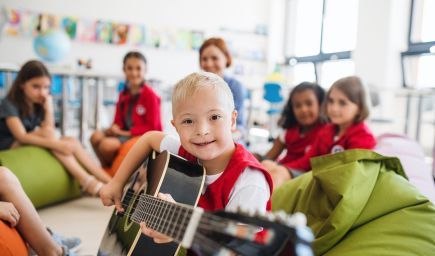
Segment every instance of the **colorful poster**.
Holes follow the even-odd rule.
[[[77,32],[77,27],[78,19],[73,17],[64,17],[62,21],[62,26],[65,31],[72,40],[76,38]]]
[[[102,43],[111,43],[112,41],[112,23],[110,22],[103,21],[99,20],[101,21],[97,21],[96,26],[96,41]]]
[[[96,22],[90,20],[82,19],[78,21],[77,30],[77,38],[79,41],[86,42],[95,42],[96,40]]]
[[[20,31],[21,13],[19,10],[8,8],[6,8],[7,18],[7,22],[5,28],[5,34],[11,36],[15,36],[19,35]]]
[[[160,48],[161,44],[161,40],[159,31],[158,30],[154,28],[151,28],[146,30],[146,38],[145,36],[146,42],[146,46],[152,48]]]
[[[145,26],[141,25],[135,25],[137,24],[133,25],[130,25],[129,29],[128,38],[127,40],[129,45],[130,44],[132,45],[139,46],[145,44],[145,40],[146,30]]]
[[[179,30],[176,37],[176,49],[179,50],[189,50],[192,48],[191,45],[191,39],[192,37],[190,32],[186,30]]]
[[[165,29],[164,29],[162,34],[161,32],[161,43],[160,48],[167,49],[176,49],[177,47],[177,39],[178,41],[177,34],[177,30],[173,29]]]
[[[195,50],[199,50],[199,49],[202,44],[204,40],[204,32],[198,31],[192,31],[191,34],[191,49]]]
[[[16,36],[20,35],[28,37],[33,37],[37,35],[39,31],[44,31],[54,29],[64,29],[71,39],[83,42],[95,42],[118,45],[122,45],[127,44],[137,46],[144,46],[152,48],[186,50],[192,49],[197,51],[204,40],[204,33],[200,31],[191,31],[174,28],[150,28],[141,24],[130,24],[99,20],[80,19],[76,17],[62,17],[55,15],[35,12],[4,7],[4,24],[3,34],[11,36]]]
[[[41,30],[44,31],[48,30],[61,28],[61,19],[60,17],[56,15],[46,14],[42,14],[40,17],[41,26]]]
[[[21,33],[23,36],[32,37],[37,35],[38,18],[38,14],[28,11],[22,11],[21,16]]]
[[[123,45],[121,44],[126,44],[129,32],[129,25],[127,24],[112,24],[112,43],[114,44]]]

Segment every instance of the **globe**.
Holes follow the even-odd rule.
[[[65,58],[69,51],[71,47],[71,43],[69,38],[65,31],[61,30],[49,30],[41,33],[35,38],[33,43],[34,49],[37,55],[44,60],[48,62],[56,62],[60,61]]]

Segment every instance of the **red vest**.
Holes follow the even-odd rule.
[[[319,132],[324,126],[323,124],[318,124],[307,132],[305,134],[301,135],[300,131],[301,127],[299,126],[293,127],[286,130],[285,134],[286,156],[279,160],[281,164],[293,161],[303,157],[310,147],[314,142]]]
[[[236,143],[236,149],[231,158],[227,166],[221,176],[211,184],[208,185],[205,193],[200,198],[198,205],[202,208],[209,211],[220,210],[225,208],[229,200],[230,194],[237,180],[243,171],[248,167],[261,171],[264,175],[269,185],[270,190],[270,194],[272,194],[273,188],[272,180],[270,175],[251,153],[245,149],[242,145]],[[198,160],[189,153],[181,146],[179,150],[179,155],[187,159],[187,160],[196,162]],[[269,199],[266,206],[267,211],[271,211],[271,200]]]
[[[139,97],[133,106],[131,114],[132,121],[132,125],[130,128],[131,135],[136,136],[141,135],[148,131],[155,130],[162,131],[160,103],[160,97],[148,85],[144,84],[139,93]],[[125,118],[127,114],[130,102],[133,100],[133,95],[131,95],[128,89],[123,91],[119,94],[119,98],[117,103],[114,121],[121,129],[125,129]]]

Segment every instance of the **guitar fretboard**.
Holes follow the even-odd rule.
[[[141,194],[131,218],[134,222],[139,223],[144,222],[148,227],[172,238],[177,242],[181,242],[185,233],[193,212],[193,208],[183,205],[167,201],[145,194]]]

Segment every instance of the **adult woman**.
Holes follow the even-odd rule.
[[[239,81],[232,77],[224,74],[225,69],[231,66],[232,62],[232,58],[229,51],[227,45],[223,39],[219,38],[210,38],[202,44],[199,50],[199,60],[201,69],[205,71],[214,73],[222,77],[229,86],[232,92],[234,99],[235,107],[238,113],[237,120],[237,128],[238,132],[235,130],[233,134],[236,139],[240,139],[245,126],[244,119],[244,110],[245,88]]]

